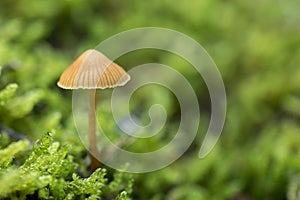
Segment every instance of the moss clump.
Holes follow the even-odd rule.
[[[53,138],[50,133],[47,133],[30,148],[30,143],[25,140],[14,142],[5,148],[0,150],[0,198],[8,198],[29,199],[33,198],[46,199],[95,199],[104,198],[108,196],[112,197],[114,196],[119,199],[130,199],[129,195],[131,192],[131,185],[132,181],[130,177],[121,172],[117,172],[115,178],[111,180],[106,179],[107,171],[104,169],[98,169],[87,178],[83,178],[75,172],[78,164],[74,162],[73,157],[68,152],[69,149],[67,145],[62,146],[57,142],[53,141]]]

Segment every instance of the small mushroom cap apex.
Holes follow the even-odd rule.
[[[124,69],[117,64],[112,61],[100,52],[94,49],[89,49],[82,53],[62,74],[57,84],[60,87],[66,89],[99,89],[112,88],[125,85],[130,79],[130,76],[126,73]]]

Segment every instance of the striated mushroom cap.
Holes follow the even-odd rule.
[[[104,55],[98,51],[93,49],[89,49],[79,56],[62,74],[57,84],[60,87],[66,89],[99,89],[112,88],[125,85],[130,79],[130,77],[124,70],[124,69],[112,61]]]

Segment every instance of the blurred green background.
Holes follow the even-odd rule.
[[[135,181],[132,194],[132,199],[168,199],[172,200],[187,199],[232,199],[236,200],[265,199],[296,199],[300,188],[300,4],[299,0],[256,0],[252,1],[202,0],[183,1],[173,0],[133,1],[101,0],[63,0],[59,1],[45,0],[21,0],[17,1],[1,0],[0,5],[0,64],[2,68],[0,83],[1,89],[9,86],[8,93],[15,89],[17,93],[6,101],[0,101],[0,124],[21,133],[32,140],[40,138],[42,133],[53,131],[57,140],[71,145],[71,153],[79,163],[83,163],[83,154],[85,150],[76,138],[71,106],[72,93],[58,88],[56,84],[61,73],[80,53],[89,48],[94,48],[98,43],[115,34],[135,27],[154,26],[174,29],[190,36],[200,43],[211,56],[217,65],[225,83],[228,101],[226,124],[220,140],[212,152],[203,160],[198,159],[197,154],[210,117],[210,101],[206,87],[201,77],[187,62],[172,54],[154,50],[143,50],[127,54],[115,61],[128,70],[139,64],[154,62],[165,64],[175,68],[185,76],[199,93],[201,116],[201,122],[198,136],[185,155],[171,165],[161,170],[145,174],[137,174],[133,176]],[[152,104],[161,102],[166,108],[170,118],[160,136],[134,143],[127,148],[137,152],[149,151],[161,147],[169,141],[179,122],[179,109],[177,101],[166,89],[151,87],[138,90],[130,104],[141,122],[148,123],[147,111]],[[110,118],[109,99],[110,91],[105,91],[101,97],[102,104],[97,108],[102,112],[99,117],[112,138],[118,139],[115,122]]]

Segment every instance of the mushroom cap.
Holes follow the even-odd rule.
[[[130,77],[124,70],[124,69],[112,61],[104,55],[98,51],[93,49],[89,49],[83,53],[63,72],[57,84],[60,87],[66,89],[99,89],[112,88],[125,85],[130,79]]]

